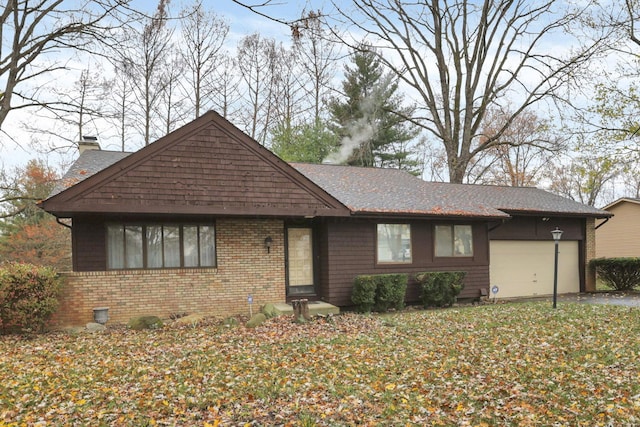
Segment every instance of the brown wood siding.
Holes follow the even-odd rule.
[[[417,273],[427,271],[466,271],[465,288],[461,294],[460,298],[475,298],[479,296],[481,288],[489,289],[488,241],[486,223],[457,221],[456,224],[473,224],[474,244],[474,257],[462,257],[434,258],[433,241],[433,229],[436,224],[453,224],[448,221],[410,221],[412,238],[412,262],[407,264],[376,264],[376,224],[380,222],[365,220],[326,221],[323,228],[326,241],[322,244],[321,255],[324,260],[321,265],[321,278],[325,292],[321,295],[323,300],[339,306],[352,306],[351,295],[354,278],[362,274],[406,273],[411,277]],[[407,296],[407,302],[417,302],[419,294],[419,290],[415,280],[410,280]]]
[[[75,218],[73,221],[72,231],[73,241],[73,270],[85,272],[88,271],[102,271],[106,270],[106,239],[104,224],[103,220],[95,218]]]
[[[615,215],[595,231],[596,239],[596,245],[595,247],[596,257],[640,257],[640,204],[635,202],[622,201],[608,208],[608,211]]]
[[[562,240],[584,240],[584,218],[559,218],[551,217],[545,222],[542,217],[514,216],[513,218],[496,227],[492,224],[493,229],[489,233],[490,240],[552,240],[552,236],[551,231],[557,227],[563,231]]]
[[[189,214],[209,213],[244,214],[264,212],[268,214],[319,214],[333,209],[303,185],[295,181],[281,166],[266,160],[260,151],[233,137],[213,122],[206,127],[177,141],[131,165],[123,163],[125,168],[120,174],[67,202],[76,211],[92,212],[165,213],[175,212]]]

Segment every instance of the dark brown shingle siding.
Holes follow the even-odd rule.
[[[478,298],[481,288],[489,289],[488,241],[484,229],[487,225],[482,222],[474,223],[474,258],[454,258],[438,259],[433,257],[433,241],[432,232],[434,224],[447,222],[419,221],[410,222],[412,229],[412,244],[413,260],[412,264],[376,265],[375,240],[376,221],[329,221],[325,226],[326,241],[323,246],[326,252],[321,255],[327,258],[322,264],[321,277],[323,281],[323,288],[328,290],[321,296],[328,302],[342,306],[350,306],[353,281],[356,276],[363,274],[408,273],[410,277],[410,285],[407,292],[407,301],[414,302],[418,300],[419,294],[418,286],[412,278],[416,273],[428,271],[466,271],[465,288],[461,294],[461,298]]]

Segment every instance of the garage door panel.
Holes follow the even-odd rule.
[[[554,265],[554,241],[503,241],[495,240],[490,242],[490,271],[491,285],[499,287],[498,298],[524,297],[528,296],[549,295],[553,293]],[[579,254],[577,241],[561,241],[559,245],[558,280],[558,293],[571,293],[579,291]]]

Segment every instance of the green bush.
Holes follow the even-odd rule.
[[[355,279],[351,299],[356,306],[358,311],[366,313],[371,311],[375,303],[376,287],[376,283],[373,278],[375,276],[357,276]]]
[[[628,291],[640,286],[640,258],[598,258],[590,261],[590,266],[596,273],[599,279],[607,286],[615,290],[622,291]]]
[[[408,279],[408,274],[385,274],[383,275],[377,275],[378,281],[376,291],[374,310],[380,312],[385,312],[392,308],[399,310],[404,309],[404,304]]]
[[[421,301],[425,307],[434,306],[438,307],[451,306],[456,302],[457,298],[464,286],[463,282],[466,275],[466,272],[426,272],[416,275],[416,280],[420,283],[421,289]]]
[[[56,310],[58,306],[58,297],[62,287],[62,281],[54,270],[49,267],[43,267],[26,264],[11,262],[0,267],[0,328],[3,333],[10,332],[25,332],[29,333],[42,332],[47,321]]]
[[[408,275],[404,274],[382,274],[378,275],[362,275],[355,278],[352,294],[352,301],[361,312],[370,312],[372,309],[380,312],[385,312],[392,308],[399,310],[403,308],[407,286]]]

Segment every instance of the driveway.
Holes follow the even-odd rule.
[[[564,295],[558,296],[558,301],[572,301],[590,304],[601,304],[618,305],[632,307],[640,307],[640,293],[630,292],[632,293],[612,292],[599,292],[595,293],[586,293],[574,295]]]

